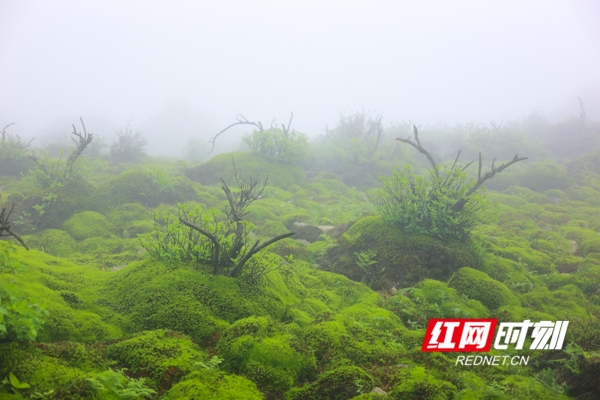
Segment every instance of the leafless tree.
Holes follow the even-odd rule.
[[[134,133],[130,125],[131,121],[129,121],[126,126],[124,131],[120,130],[116,132],[117,138],[111,145],[110,153],[111,155],[111,160],[117,162],[122,162],[135,160],[138,157],[143,153],[143,149],[147,144],[147,142],[140,130]]]
[[[251,125],[257,128],[260,132],[264,131],[263,124],[259,121],[255,122],[253,121],[249,121],[247,118],[240,114],[236,115],[236,122],[228,126],[215,135],[209,142],[212,145],[211,150],[208,154],[212,153],[214,149],[215,142],[218,137],[225,132],[231,128],[235,126],[242,125]],[[293,112],[292,112],[287,127],[285,124],[281,124],[281,128],[285,135],[288,135],[291,125],[293,117]],[[273,129],[276,120],[274,117],[271,123],[271,129]]]
[[[268,179],[263,181],[251,178],[247,181],[242,180],[236,170],[235,177],[238,189],[234,192],[230,189],[226,182],[222,179],[222,189],[226,194],[229,206],[225,211],[228,223],[234,235],[233,242],[228,249],[224,248],[218,236],[207,229],[183,218],[179,217],[181,223],[207,237],[212,245],[212,268],[215,275],[225,274],[230,277],[236,277],[240,275],[245,265],[254,255],[275,242],[294,235],[295,231],[274,236],[262,243],[257,239],[251,246],[248,240],[249,234],[246,228],[245,217],[248,213],[247,209],[253,202],[264,198],[264,192]],[[233,265],[235,259],[239,260]],[[230,236],[228,231],[225,236]]]
[[[11,140],[11,135],[6,132],[6,129],[11,126],[16,124],[14,123],[10,123],[5,126],[0,132],[2,136],[1,135],[0,143],[6,143],[7,139]],[[21,138],[17,135],[16,137],[12,137],[12,139],[16,139],[18,145],[21,150],[26,149],[32,143],[35,138],[31,139],[27,144],[23,145],[21,141]]]
[[[22,238],[15,232],[11,228],[10,224],[9,219],[15,206],[14,203],[8,212],[5,206],[4,208],[0,200],[0,237],[7,237],[11,236],[15,238],[25,249],[30,250]],[[1,195],[0,198],[1,201]]]
[[[82,118],[80,116],[80,120],[83,128],[83,135],[81,132],[77,132],[77,130],[74,124],[72,124],[73,130],[72,135],[75,135],[70,139],[72,139],[76,146],[77,147],[73,148],[66,165],[68,170],[72,169],[76,161],[82,153],[93,140],[93,133],[88,133]],[[29,158],[35,162],[37,166],[41,168],[45,173],[45,165],[39,161],[33,151]],[[77,137],[77,140],[74,138]]]
[[[492,163],[491,170],[482,176],[482,160],[481,153],[479,153],[479,159],[478,178],[474,185],[469,188],[463,197],[456,201],[452,207],[453,211],[459,212],[462,211],[470,196],[483,185],[483,183],[510,166],[511,165],[527,159],[526,157],[519,157],[517,153],[512,160],[497,167],[495,165],[495,157]],[[398,138],[396,140],[409,144],[425,156],[429,161],[436,175],[439,176],[439,172],[437,164],[432,156],[421,144],[417,127],[413,124],[413,130],[415,139],[414,143],[410,137],[406,139]],[[457,169],[464,170],[474,162],[472,161],[461,167],[457,165],[461,151],[459,151],[452,166],[449,174],[446,179]]]

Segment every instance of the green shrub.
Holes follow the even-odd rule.
[[[519,301],[511,291],[502,283],[493,279],[483,272],[470,268],[462,268],[455,272],[450,281],[449,286],[456,289],[460,293],[465,295],[473,299],[478,300],[491,310],[495,310],[504,305],[520,305]]]
[[[8,281],[0,282],[0,321],[0,340],[34,340],[48,313],[44,306],[40,304],[40,299],[32,301],[20,291],[18,287]],[[4,245],[0,247],[0,276],[7,274],[12,274],[22,269],[21,264],[10,255],[14,250],[11,245]]]
[[[297,132],[296,130],[286,131],[276,128],[272,128],[268,130],[255,131],[251,134],[242,138],[254,153],[255,152],[263,156],[268,160],[272,162],[279,162],[291,164],[297,163],[303,159],[306,153],[308,142],[308,138],[306,134]]]
[[[424,234],[442,239],[465,239],[474,225],[490,220],[489,210],[491,203],[485,199],[482,195],[474,193],[469,196],[464,207],[459,208],[455,206],[466,197],[468,189],[475,184],[469,181],[466,173],[459,168],[442,168],[439,174],[437,170],[432,170],[427,178],[422,176],[415,176],[409,165],[402,171],[396,169],[391,177],[383,179],[383,188],[376,193],[371,199],[385,220],[398,226],[408,233],[413,234]]]

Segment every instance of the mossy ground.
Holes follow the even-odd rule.
[[[91,384],[109,369],[122,372],[126,384],[155,390],[154,399],[263,399],[562,398],[585,395],[597,380],[600,327],[600,180],[593,157],[578,160],[579,175],[551,162],[532,167],[523,175],[509,175],[489,197],[499,205],[498,223],[477,227],[467,242],[444,242],[424,236],[409,236],[375,216],[365,194],[343,182],[359,182],[368,186],[376,165],[363,176],[353,169],[342,177],[331,172],[307,173],[300,167],[272,164],[252,153],[223,154],[195,168],[161,161],[152,166],[116,165],[90,160],[89,182],[80,183],[80,190],[66,187],[41,215],[33,206],[43,204],[44,193],[13,177],[0,180],[25,214],[15,214],[15,229],[23,232],[32,250],[17,249],[13,256],[23,265],[22,273],[0,275],[0,285],[11,283],[30,299],[43,301],[49,313],[35,343],[0,342],[0,380],[12,373],[32,387],[18,390],[1,384],[0,398],[25,398],[52,390],[54,399],[117,398]],[[153,214],[159,210],[174,210],[177,202],[223,208],[227,200],[219,186],[221,176],[231,185],[233,176],[232,156],[241,175],[270,175],[265,198],[249,208],[248,218],[254,225],[253,234],[262,239],[297,227],[296,223],[340,226],[335,238],[325,235],[308,246],[291,238],[269,247],[280,267],[266,275],[260,287],[249,287],[238,279],[210,275],[193,266],[152,260],[136,238],[154,228]],[[571,320],[566,342],[572,347],[552,354],[533,354],[529,367],[490,367],[480,371],[454,366],[452,356],[419,352],[429,318],[490,318],[506,321]],[[158,180],[157,164],[177,184]],[[375,386],[388,394],[369,394]],[[556,183],[548,179],[554,174],[560,178]],[[0,241],[0,251],[8,245]]]

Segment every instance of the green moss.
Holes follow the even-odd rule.
[[[502,283],[493,279],[485,273],[471,268],[461,268],[455,273],[450,282],[449,286],[456,289],[460,293],[472,298],[480,301],[487,307],[493,310],[505,305],[520,305],[519,301],[513,293]]]
[[[269,238],[283,233],[290,232],[282,223],[278,221],[266,220],[253,230],[259,237]]]
[[[468,244],[455,241],[443,241],[423,235],[405,235],[401,230],[387,224],[379,217],[364,217],[354,224],[338,242],[338,246],[329,249],[326,269],[343,274],[356,281],[363,281],[375,289],[410,286],[426,278],[431,278],[446,281],[452,272],[463,266],[470,266],[475,264],[475,258]],[[378,263],[362,268],[357,261],[357,254],[368,251],[375,253],[371,258]]]
[[[264,202],[260,202],[251,205],[248,210],[247,220],[251,222],[256,225],[259,225],[263,223],[267,220],[277,220],[277,218],[271,210],[271,208],[267,206]]]
[[[307,223],[311,220],[311,216],[308,212],[304,211],[301,211],[290,214],[284,215],[281,219],[286,228],[293,230],[298,227],[293,224],[297,222],[302,223]]]
[[[154,228],[154,223],[151,221],[136,221],[126,226],[122,234],[123,237],[129,236],[130,237],[136,237],[139,235],[146,234],[152,232]],[[127,234],[124,233],[127,232]]]
[[[30,247],[60,257],[64,257],[68,256],[76,250],[77,244],[75,240],[67,233],[61,230],[55,229],[48,229],[38,235],[25,237],[25,239]]]
[[[531,377],[517,375],[513,375],[507,377],[499,383],[504,387],[504,393],[509,397],[515,399],[531,400],[544,399],[567,399],[567,396],[557,394],[548,389],[547,387],[537,380]]]
[[[165,395],[164,400],[236,400],[240,399],[255,400],[262,400],[264,397],[257,389],[255,384],[247,379],[239,376],[226,374],[224,372],[215,370],[203,370],[201,371],[196,371],[188,375],[180,382],[174,385]]]
[[[226,367],[233,372],[244,374],[257,383],[262,390],[271,391],[287,391],[297,380],[301,381],[312,378],[316,372],[316,364],[314,356],[308,350],[301,347],[300,343],[294,340],[292,335],[287,334],[278,328],[274,321],[264,317],[251,317],[237,321],[224,331],[222,337],[217,346],[217,351],[225,360]]]
[[[75,213],[91,209],[95,209],[99,201],[96,188],[86,182],[81,182],[77,181],[61,187],[54,188],[51,193],[47,190],[37,187],[32,190],[26,195],[17,211],[22,214],[28,223],[20,233],[29,233],[46,229],[59,229],[63,223]],[[13,218],[17,218],[16,214]]]
[[[79,241],[85,239],[113,235],[117,233],[116,227],[109,222],[103,215],[92,211],[86,211],[81,213],[76,214],[63,224],[63,229],[75,239]]]
[[[120,367],[127,368],[135,376],[149,376],[153,388],[167,388],[192,371],[199,368],[196,364],[207,359],[206,354],[186,336],[167,330],[156,330],[139,332],[125,339],[109,345],[107,349],[107,356],[116,361]]]
[[[420,304],[424,303],[437,306],[439,313],[438,315],[428,315],[429,318],[485,318],[489,316],[489,312],[483,304],[477,300],[472,299],[468,299],[460,295],[455,289],[448,287],[446,283],[427,279],[416,285],[412,291],[409,291],[409,297]],[[417,315],[412,315],[409,319],[416,319]]]
[[[519,174],[519,180],[522,186],[538,192],[543,192],[552,189],[564,190],[571,185],[572,179],[570,179],[565,167],[552,162],[544,162],[538,164]]]
[[[291,238],[287,238],[279,241],[268,247],[270,251],[286,259],[291,255],[292,255],[294,259],[309,260],[310,258],[310,253],[305,245]]]
[[[557,320],[579,318],[585,319],[587,316],[586,310],[582,307],[585,297],[578,287],[570,284],[564,286],[558,290],[550,291],[544,288],[538,288],[521,296],[521,300],[523,304],[532,309],[538,311],[551,315]]]
[[[103,201],[97,206],[97,211],[107,213],[119,206],[128,203],[139,203],[144,206],[154,207],[162,203],[168,203],[173,204],[190,200],[197,200],[196,193],[194,189],[188,184],[176,186],[168,190],[163,190],[155,184],[149,174],[139,170],[130,171],[124,172],[101,185],[98,189],[98,195]]]
[[[346,367],[341,367],[321,375],[316,382],[301,389],[294,389],[288,393],[289,398],[293,400],[346,400],[363,393],[371,391],[374,386],[374,380],[370,375],[360,368],[351,366]]]
[[[432,374],[427,372],[424,367],[420,367],[404,368],[394,376],[393,381],[398,382],[388,394],[393,399],[403,400],[416,399],[453,399],[458,389],[449,382],[435,378]]]
[[[127,203],[119,206],[114,209],[107,214],[108,221],[121,230],[130,225],[134,222],[139,221],[143,221],[150,220],[150,214],[145,208],[140,205],[136,203]]]
[[[271,163],[261,156],[253,153],[237,152],[217,155],[207,162],[199,166],[189,169],[185,171],[187,177],[193,181],[199,182],[205,185],[215,185],[220,183],[222,178],[231,185],[234,180],[234,166],[231,159],[235,160],[235,167],[240,174],[247,179],[251,176],[256,177],[269,177],[269,185],[276,186],[283,189],[286,189],[294,184],[302,186],[306,180],[306,176],[303,170],[299,167],[286,164],[276,163]]]
[[[0,376],[5,377],[12,373],[22,382],[28,383],[31,387],[28,391],[32,395],[34,391],[43,392],[66,386],[72,381],[84,374],[84,371],[72,365],[86,363],[82,360],[75,362],[57,357],[68,358],[75,354],[90,361],[86,354],[75,350],[76,352],[62,351],[63,354],[52,354],[56,348],[52,345],[36,346],[29,344],[12,342],[0,344]],[[68,397],[75,399],[82,399],[82,397]],[[62,344],[63,348],[69,344]],[[4,395],[0,391],[0,396]],[[71,345],[78,346],[76,343]]]
[[[533,285],[527,275],[527,271],[522,264],[509,259],[503,258],[496,255],[489,255],[481,266],[480,269],[494,279],[503,283],[512,290],[514,291],[523,293],[529,291]]]
[[[523,263],[527,270],[534,271],[540,273],[550,273],[555,271],[554,266],[552,262],[552,258],[546,254],[531,248],[526,248],[514,246],[507,246],[503,247],[493,246],[495,252],[502,257],[518,262]]]

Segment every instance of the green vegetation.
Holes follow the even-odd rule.
[[[513,139],[532,157],[487,180],[486,201],[476,185],[493,169],[464,169],[443,156],[444,135],[424,144],[441,163],[434,166],[395,138],[405,136],[406,125],[382,126],[381,119],[363,112],[343,117],[338,126],[308,144],[304,153],[286,147],[305,143],[276,142],[295,131],[276,128],[255,133],[246,140],[258,144],[254,151],[221,154],[191,167],[183,162],[140,155],[117,162],[78,146],[85,157],[59,159],[40,154],[37,164],[13,145],[9,158],[0,142],[0,181],[2,208],[15,209],[8,218],[3,214],[0,248],[0,399],[372,399],[550,399],[589,398],[597,389],[600,351],[600,156],[595,151],[566,161],[555,137],[544,149],[530,144],[536,140],[500,130],[468,125],[446,133],[462,143],[469,158],[496,152],[505,161],[522,148],[510,147]],[[455,365],[455,354],[420,352],[430,318],[496,318],[500,321],[570,321],[563,350],[513,353],[530,357],[529,364],[473,367]],[[4,229],[20,234],[29,251]],[[393,172],[397,166],[409,163],[412,169]],[[495,210],[498,218],[486,218],[486,210]],[[7,134],[7,142],[23,143]],[[490,355],[506,354],[492,349]]]
[[[306,134],[298,132],[294,130],[289,131],[276,128],[272,128],[268,130],[256,131],[243,139],[252,151],[263,156],[271,162],[280,162],[290,164],[295,164],[302,160],[305,156],[308,143],[308,138]]]

